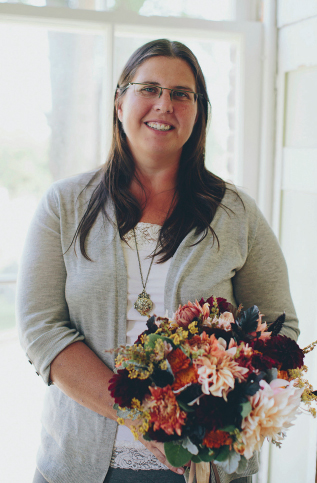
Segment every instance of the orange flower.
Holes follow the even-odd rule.
[[[288,375],[288,371],[284,371],[284,370],[282,371],[278,371],[278,379],[281,379],[289,381],[291,380]]]
[[[155,387],[149,387],[152,395],[148,398],[146,403],[150,410],[150,423],[153,423],[153,430],[156,431],[160,429],[164,430],[166,434],[171,435],[175,432],[180,436],[181,435],[182,427],[185,423],[187,417],[187,413],[181,410],[172,391],[170,385],[163,388]]]
[[[167,359],[171,366],[174,375],[181,370],[186,369],[189,365],[191,361],[190,360],[184,353],[181,349],[177,348],[171,352],[167,355]]]
[[[174,382],[172,386],[173,391],[176,392],[190,384],[199,382],[198,381],[198,374],[196,368],[192,365],[187,368],[180,371],[176,374]]]
[[[208,447],[211,448],[219,448],[224,445],[231,445],[232,443],[232,438],[231,438],[229,433],[222,431],[218,430],[216,431],[211,431],[207,432],[203,440],[203,444]]]

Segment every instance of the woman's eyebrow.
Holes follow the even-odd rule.
[[[172,89],[175,89],[186,90],[194,92],[192,88],[187,86],[183,86],[177,85],[178,86],[173,86]],[[142,84],[148,84],[152,85],[161,86],[160,83],[153,81],[143,81]]]

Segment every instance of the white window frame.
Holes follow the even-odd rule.
[[[104,11],[84,10],[61,7],[37,7],[16,3],[2,3],[0,7],[0,25],[11,23],[25,25],[43,26],[60,31],[102,33],[105,37],[107,57],[109,61],[105,70],[104,81],[103,104],[101,124],[104,128],[104,138],[100,140],[101,164],[106,157],[106,150],[109,145],[112,129],[113,81],[114,36],[116,32],[128,31],[145,36],[154,30],[158,30],[160,38],[164,36],[182,37],[187,36],[198,39],[214,38],[219,39],[232,39],[240,43],[240,75],[238,79],[238,91],[239,115],[236,141],[238,145],[238,164],[236,184],[258,201],[261,197],[260,180],[260,164],[261,152],[262,64],[263,26],[261,22],[255,21],[215,21],[178,17],[145,17],[123,9],[118,9],[110,12]],[[0,278],[0,284],[15,282],[5,276]],[[243,0],[244,7],[249,5],[249,0]],[[241,10],[237,17],[241,18]],[[247,18],[251,16],[249,11]]]
[[[263,25],[259,22],[247,22],[215,21],[177,17],[144,17],[125,9],[107,12],[54,7],[36,7],[20,4],[0,4],[0,22],[8,22],[33,24],[50,26],[55,29],[101,31],[106,35],[108,58],[113,59],[113,41],[115,30],[129,29],[138,33],[146,33],[154,29],[160,31],[161,35],[173,32],[173,37],[178,33],[182,36],[186,35],[198,38],[225,38],[238,40],[241,44],[241,73],[239,81],[239,89],[240,117],[238,121],[239,166],[237,180],[237,184],[242,187],[257,200],[259,191],[259,166],[261,122],[262,59]],[[113,92],[108,87],[105,91],[103,124],[107,133],[111,132],[111,107],[113,99]],[[108,86],[112,84],[113,75],[112,68],[113,63],[109,62],[105,82]],[[104,139],[101,146],[105,146]]]

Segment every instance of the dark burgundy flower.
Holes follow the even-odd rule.
[[[129,373],[127,369],[122,369],[117,371],[119,373],[113,375],[109,382],[109,390],[111,395],[115,400],[116,403],[121,407],[126,407],[131,408],[131,402],[133,398],[135,398],[142,402],[145,395],[150,393],[149,388],[150,380],[148,379],[143,380],[136,378],[132,379],[128,377]]]
[[[253,373],[255,368],[252,363],[253,359],[253,357],[250,357],[246,355],[242,350],[239,356],[235,361],[240,367],[244,367],[248,369],[250,371],[246,374],[248,375],[251,373]]]
[[[195,406],[195,413],[197,422],[203,427],[207,430],[216,430],[223,427],[233,423],[234,419],[234,415],[232,411],[232,406],[227,403],[222,397],[216,397],[211,395],[201,397],[199,401],[199,405]]]
[[[277,362],[276,366],[280,370],[285,370],[299,368],[303,366],[304,354],[303,352],[295,341],[285,336],[278,335],[264,341],[255,339],[250,344],[254,350],[258,351]]]
[[[259,353],[255,353],[252,357],[252,364],[254,368],[259,370],[261,371],[265,371],[274,367],[277,367],[277,361],[273,359],[267,355]]]
[[[225,298],[218,297],[216,298],[220,313],[224,313],[225,312],[230,311],[231,305]],[[213,306],[213,305],[215,298],[211,296],[206,301],[202,298],[199,303],[202,306],[205,302],[209,303],[211,309]]]
[[[145,440],[154,440],[159,442],[163,442],[174,441],[182,438],[179,436],[175,433],[171,435],[168,435],[163,429],[159,429],[155,431],[153,429],[153,425],[151,425],[146,434]]]

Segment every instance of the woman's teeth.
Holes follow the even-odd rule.
[[[146,123],[148,126],[154,129],[163,131],[167,131],[173,128],[172,127],[172,126],[167,124],[163,124],[155,122],[150,122]]]

